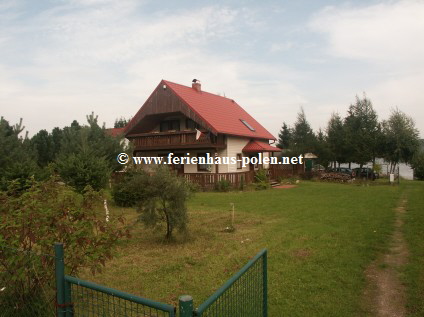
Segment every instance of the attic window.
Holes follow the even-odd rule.
[[[249,123],[244,120],[240,119],[240,120],[249,130],[254,131],[255,131],[255,130]]]

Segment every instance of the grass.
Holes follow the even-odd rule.
[[[409,262],[406,267],[405,274],[405,281],[407,286],[408,298],[407,309],[409,313],[409,316],[424,316],[424,182],[407,182],[404,186],[408,199],[407,208],[407,212],[405,217],[404,234],[409,247],[410,256],[409,257]]]
[[[93,277],[87,272],[81,276],[92,281],[145,297],[175,305],[179,295],[188,294],[194,296],[195,306],[199,305],[261,249],[268,248],[268,268],[269,316],[361,316],[361,296],[365,283],[364,270],[379,253],[387,248],[387,239],[393,229],[394,209],[399,200],[402,189],[396,186],[364,186],[311,182],[301,182],[297,188],[246,192],[214,193],[198,193],[189,203],[189,235],[178,235],[176,241],[169,243],[163,241],[164,232],[154,232],[144,229],[141,224],[134,224],[131,239],[121,243],[115,258],[108,262],[104,272]],[[235,204],[235,231],[231,233],[225,232],[225,228],[230,225],[231,213],[230,202]],[[134,210],[113,208],[114,213],[124,212],[131,223],[138,217]]]

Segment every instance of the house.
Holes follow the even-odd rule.
[[[162,157],[166,160],[172,152],[172,157],[197,158],[197,164],[188,164],[187,160],[179,164],[172,164],[171,168],[175,169],[178,174],[183,175],[189,180],[198,183],[204,187],[210,187],[219,180],[225,179],[237,186],[242,180],[246,183],[251,182],[254,176],[254,171],[260,168],[269,168],[269,164],[263,164],[258,160],[253,159],[248,164],[244,164],[248,159],[255,158],[269,158],[281,150],[269,144],[270,141],[276,141],[275,137],[233,100],[225,97],[203,91],[199,80],[193,80],[191,87],[167,81],[163,79],[125,128],[125,137],[134,144],[134,156],[141,157]],[[217,158],[216,164],[208,164],[205,160],[210,157]],[[228,158],[234,158],[231,162]]]

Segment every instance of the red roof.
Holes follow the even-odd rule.
[[[266,143],[255,140],[251,140],[242,150],[244,152],[279,152],[282,150],[278,148],[270,145]]]
[[[113,137],[120,136],[118,135],[123,135],[124,133],[124,129],[126,128],[109,128],[111,129],[106,129],[106,133]]]
[[[207,123],[214,130],[213,133],[218,133],[272,140],[276,140],[274,136],[269,132],[240,106],[234,100],[224,97],[203,91],[198,91],[193,88],[168,81],[162,80],[158,87],[162,87],[163,84],[167,85],[174,93],[186,103],[188,107]],[[139,122],[131,122],[127,127],[132,127]],[[247,122],[247,125],[242,122]]]

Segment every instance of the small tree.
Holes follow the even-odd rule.
[[[141,214],[140,219],[147,227],[157,227],[164,223],[166,224],[166,240],[171,239],[174,229],[185,231],[188,220],[186,202],[194,190],[191,185],[182,177],[177,176],[166,166],[158,165],[154,171],[148,178],[145,187],[138,190],[144,191],[143,198],[138,203],[138,210]]]

